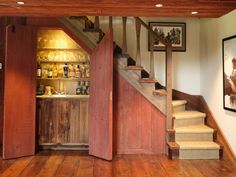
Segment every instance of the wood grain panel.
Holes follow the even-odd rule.
[[[36,34],[32,27],[21,26],[10,26],[7,28],[6,39],[6,61],[5,66],[6,68],[4,90],[4,116],[3,139],[3,158],[14,158],[29,155],[33,155],[35,151],[35,107],[36,103],[35,100],[36,82],[35,77],[36,64],[34,59],[35,57]]]
[[[2,141],[3,135],[2,133],[3,129],[3,94],[4,88],[3,90],[4,86],[4,66],[5,50],[5,28],[4,26],[0,26],[0,63],[1,63],[3,68],[1,69],[0,70],[0,145],[2,145]]]
[[[183,17],[218,17],[223,15],[235,9],[236,7],[236,2],[232,0],[223,1],[219,0],[218,1],[206,0],[197,1],[195,0],[162,0],[158,1],[158,3],[162,3],[164,7],[156,9],[155,5],[157,2],[151,0],[143,0],[145,1],[137,0],[120,0],[110,1],[106,0],[98,1],[82,1],[72,0],[68,1],[62,0],[55,1],[55,0],[40,1],[32,0],[24,0],[25,4],[23,6],[17,5],[15,1],[11,1],[3,0],[0,4],[0,15],[4,16],[42,16],[47,17],[51,16],[56,16],[60,17],[65,16],[72,16],[70,15],[79,16],[87,15],[94,16],[140,16]],[[199,13],[193,16],[191,13],[193,11],[198,11]]]
[[[108,160],[112,160],[112,123],[113,119],[112,112],[112,99],[113,65],[113,32],[111,28],[103,38],[94,52],[91,57],[90,64],[91,72],[90,87],[89,110],[89,154]]]
[[[88,100],[70,99],[38,99],[38,113],[39,145],[54,145],[58,144],[69,145],[73,145],[75,146],[81,143],[88,144]]]
[[[118,154],[122,154],[149,153],[153,153],[157,154],[165,152],[165,139],[166,135],[165,124],[165,116],[157,109],[147,100],[134,88],[124,79],[116,72],[114,72],[114,119],[116,122],[117,141],[116,139],[117,150]]]

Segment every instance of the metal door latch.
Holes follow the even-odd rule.
[[[0,70],[2,70],[2,63],[0,63]]]

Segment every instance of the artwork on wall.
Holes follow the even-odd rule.
[[[180,52],[186,51],[186,23],[172,22],[149,22],[149,26],[150,26],[152,30],[158,34],[158,36],[155,36],[154,37],[154,51],[165,51],[165,46],[159,41],[158,37],[159,36],[161,36],[161,35],[166,37],[168,34],[168,32],[171,36],[173,51],[182,51]],[[150,50],[150,34],[149,36],[149,52]]]
[[[224,109],[230,110],[236,112],[236,35],[230,37],[222,39],[222,44],[223,52],[222,50],[223,58],[223,101]]]

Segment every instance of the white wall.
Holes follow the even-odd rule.
[[[205,19],[201,20],[200,31],[201,29],[201,44],[201,93],[204,97],[216,119],[216,121],[230,145],[235,155],[236,153],[236,137],[235,139],[236,131],[236,113],[224,110],[223,107],[223,96],[222,57],[222,39],[229,36],[236,35],[236,10],[220,18],[214,19]]]
[[[173,55],[174,73],[174,77],[173,88],[190,94],[199,95],[200,93],[200,19],[184,19],[156,18],[144,17],[142,18],[148,25],[148,22],[163,22],[161,21],[170,22],[186,22],[186,48],[186,52],[174,52]],[[129,17],[127,21],[127,40],[128,52],[135,60],[136,52],[136,39],[135,22],[133,17]],[[165,85],[165,56],[164,52],[155,52],[154,56],[155,60],[155,71],[157,80],[161,83]],[[141,55],[142,67],[143,65],[148,72],[150,67],[149,65],[150,55],[148,51],[148,33],[146,29],[142,27],[141,34]],[[121,17],[114,17],[113,20],[114,37],[116,42],[122,47],[122,21]],[[108,25],[108,17],[102,17],[100,22],[102,27],[105,32]]]

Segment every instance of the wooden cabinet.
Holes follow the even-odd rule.
[[[46,99],[38,99],[38,117],[37,115],[38,129],[39,143],[42,147],[46,147],[54,146],[61,147],[66,146],[64,147],[72,146],[77,147],[86,146],[88,143],[88,99],[65,99],[67,98],[57,99],[50,98]]]

